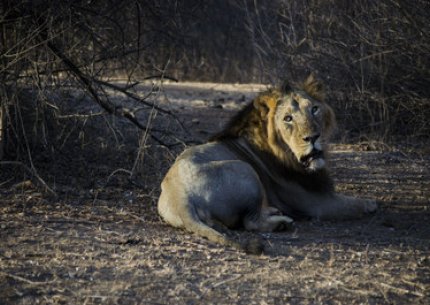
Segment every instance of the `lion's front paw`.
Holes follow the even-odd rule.
[[[364,212],[367,213],[373,213],[377,211],[378,205],[376,201],[374,200],[366,200],[364,203]]]
[[[262,210],[262,216],[263,214],[266,218],[267,217],[278,215],[281,216],[282,214],[282,212],[278,209],[274,207],[270,206],[268,207],[264,207]]]

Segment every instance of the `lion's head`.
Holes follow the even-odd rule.
[[[266,116],[267,124],[268,143],[274,153],[282,159],[285,159],[284,154],[288,154],[289,149],[301,165],[308,171],[313,171],[321,169],[325,166],[325,157],[324,152],[326,148],[326,144],[331,134],[335,124],[335,119],[333,111],[329,105],[324,101],[324,94],[321,86],[311,74],[299,89],[294,89],[287,85],[283,87],[275,102],[270,99],[257,99],[255,107],[265,107],[267,112]]]
[[[308,172],[316,171],[325,167],[325,154],[326,144],[335,126],[335,118],[333,110],[325,101],[322,87],[311,74],[301,86],[293,87],[285,85],[280,89],[273,89],[259,95],[250,106],[235,118],[222,136],[243,136],[255,146],[275,156],[281,161],[289,165],[292,163]]]

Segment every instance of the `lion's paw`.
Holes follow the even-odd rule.
[[[294,220],[291,218],[287,216],[283,216],[275,215],[270,217],[269,217],[268,221],[276,225],[273,226],[272,231],[288,231],[292,230],[294,224]]]
[[[282,212],[276,208],[271,206],[267,207],[264,207],[262,210],[262,214],[267,217],[278,215],[278,216],[282,216]]]

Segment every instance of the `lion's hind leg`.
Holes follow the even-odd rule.
[[[251,239],[241,242],[237,241],[226,234],[229,230],[227,228],[218,222],[214,221],[211,216],[202,217],[205,219],[204,220],[200,219],[199,214],[192,205],[180,201],[180,196],[176,196],[177,204],[174,210],[170,210],[163,203],[168,192],[165,189],[164,195],[160,197],[159,208],[160,214],[164,220],[173,226],[184,229],[189,232],[205,238],[212,242],[232,247],[246,252],[252,254],[260,254],[263,252],[264,248],[263,242],[259,239]]]

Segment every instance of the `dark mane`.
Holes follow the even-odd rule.
[[[239,134],[241,130],[245,128],[248,123],[249,125],[249,118],[255,115],[252,114],[254,108],[253,103],[251,102],[244,107],[244,108],[234,115],[226,125],[223,130],[214,135],[209,138],[209,141],[220,141],[228,139],[236,138],[240,136]]]

